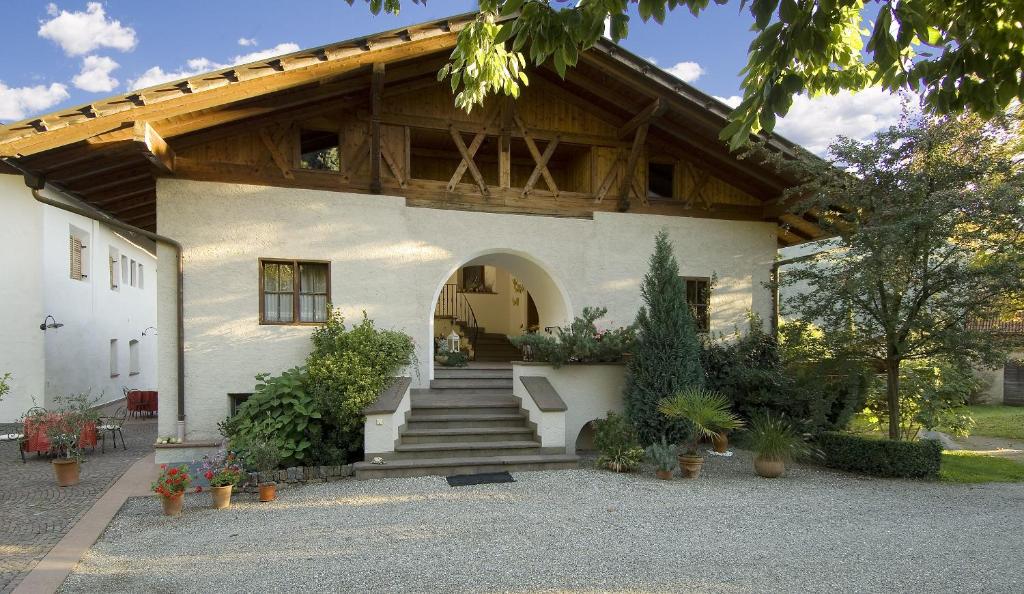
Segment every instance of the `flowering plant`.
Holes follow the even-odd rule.
[[[185,492],[189,487],[191,480],[187,465],[182,465],[178,467],[169,467],[165,463],[160,466],[161,471],[157,480],[151,484],[151,488],[153,492],[164,497],[171,497]],[[197,491],[201,489],[197,487]]]
[[[242,466],[241,461],[235,453],[221,449],[215,457],[204,456],[200,466],[200,470],[208,481],[211,487],[233,486],[242,481]]]

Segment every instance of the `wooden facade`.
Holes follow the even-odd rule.
[[[0,155],[131,225],[156,229],[155,179],[161,177],[404,196],[409,206],[579,217],[610,211],[777,222],[780,244],[794,244],[822,236],[813,214],[789,214],[779,198],[791,182],[752,160],[739,160],[716,138],[725,121],[725,107],[607,41],[588,51],[563,80],[547,67],[530,70],[531,83],[517,100],[497,96],[468,113],[456,108],[448,84],[436,81],[460,28],[471,14],[203,75],[0,129]],[[304,154],[331,155],[328,163],[304,164]],[[785,142],[774,140],[774,150],[792,150]]]

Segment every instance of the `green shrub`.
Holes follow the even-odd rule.
[[[980,389],[980,382],[969,368],[945,361],[935,359],[903,362],[900,368],[900,380],[901,418],[900,429],[902,440],[915,440],[919,429],[932,430],[940,427],[944,431],[960,436],[969,434],[975,423],[966,405],[971,395]],[[884,379],[880,378],[870,384],[865,405],[865,418],[875,430],[886,431],[889,423],[888,404]]]
[[[931,440],[923,440],[914,442],[873,439],[845,433],[825,432],[818,436],[818,444],[824,457],[825,464],[832,468],[870,475],[886,477],[921,478],[936,478],[939,474],[942,458],[942,447],[938,442]]]
[[[10,390],[9,382],[11,375],[10,373],[5,373],[2,375],[0,375],[0,401],[2,401],[4,397]]]
[[[364,314],[360,322],[349,329],[338,311],[332,308],[325,324],[314,331],[312,337],[313,349],[306,361],[309,390],[326,420],[329,431],[324,437],[327,447],[332,445],[350,454],[363,448],[364,409],[375,401],[381,391],[388,387],[398,372],[414,362],[414,345],[412,339],[402,332],[378,329]]]
[[[684,444],[684,452],[689,455],[697,455],[699,441],[703,438],[714,438],[726,431],[743,427],[743,421],[732,412],[728,400],[719,393],[699,387],[695,388],[687,388],[661,401],[658,406],[658,411],[669,418],[686,420],[688,427],[688,434]]]
[[[440,365],[447,367],[466,367],[468,364],[468,356],[463,351],[456,351],[444,350],[437,353],[436,360]]]
[[[568,326],[557,328],[554,335],[532,333],[508,338],[513,345],[529,353],[530,360],[550,363],[557,368],[567,363],[617,362],[622,360],[624,353],[629,352],[635,340],[635,332],[631,326],[599,331],[595,323],[607,313],[607,308],[584,307],[581,315],[576,317]]]
[[[288,466],[303,465],[312,465],[317,455],[312,446],[323,430],[323,420],[319,407],[308,389],[308,375],[304,368],[296,367],[274,377],[264,374],[256,376],[257,384],[253,395],[241,405],[234,416],[220,424],[221,432],[229,439],[232,449],[244,451],[260,442],[267,442],[277,449],[281,462]]]
[[[638,444],[634,430],[625,416],[610,411],[606,418],[592,421],[592,425],[594,429],[594,443],[599,453],[598,464],[620,472],[637,468],[644,456],[644,451]]]
[[[672,471],[678,463],[677,450],[677,446],[669,443],[663,438],[661,442],[652,444],[647,447],[645,451],[645,458],[659,471]]]
[[[686,422],[667,418],[658,412],[657,407],[661,400],[685,389],[704,386],[704,375],[700,360],[700,346],[692,313],[686,302],[685,284],[679,272],[679,267],[666,232],[661,230],[656,237],[655,250],[649,261],[649,269],[641,285],[641,293],[644,303],[637,315],[635,327],[638,334],[633,356],[627,367],[624,401],[626,413],[635,428],[641,444],[651,444],[663,437],[672,442],[680,442],[687,434]]]
[[[779,417],[766,413],[754,417],[751,421],[747,435],[746,445],[759,457],[768,460],[787,462],[810,452],[804,436],[798,433],[788,421]]]

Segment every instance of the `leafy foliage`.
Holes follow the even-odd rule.
[[[468,356],[462,351],[451,351],[445,345],[445,348],[437,353],[436,360],[442,365],[448,367],[466,367],[468,364]]]
[[[969,434],[974,422],[966,405],[969,398],[979,388],[980,383],[970,369],[961,368],[947,362],[930,361],[910,361],[901,366],[900,373],[901,399],[900,431],[902,439],[911,440],[915,439],[919,429],[932,430],[937,428],[961,436]],[[865,411],[866,418],[876,429],[888,425],[888,403],[883,384],[875,381],[868,393]]]
[[[312,465],[317,455],[312,447],[313,441],[323,430],[323,418],[319,407],[307,388],[308,374],[303,367],[295,367],[273,378],[266,374],[256,376],[257,384],[253,395],[241,405],[235,415],[221,424],[221,432],[230,439],[233,448],[244,451],[261,442],[270,443],[277,449],[283,462],[287,465]]]
[[[704,386],[704,375],[700,362],[700,347],[692,314],[685,297],[685,284],[679,274],[679,268],[666,232],[661,230],[656,238],[655,250],[650,259],[649,269],[641,286],[641,294],[645,304],[638,313],[635,325],[637,335],[633,358],[628,363],[624,398],[626,413],[636,429],[641,443],[650,444],[663,437],[675,443],[688,433],[685,423],[669,419],[659,414],[657,408],[660,400],[688,388]]]
[[[257,440],[249,443],[246,450],[242,454],[242,458],[245,460],[247,467],[254,469],[259,472],[270,472],[278,468],[282,458],[281,453],[275,444],[269,441],[263,440]]]
[[[660,402],[657,410],[668,418],[685,420],[689,428],[686,444],[686,452],[691,455],[696,454],[699,443],[702,438],[717,437],[724,431],[740,428],[745,424],[740,418],[731,412],[728,400],[722,394],[700,387],[692,387],[683,390]]]
[[[677,454],[677,446],[669,443],[663,438],[661,442],[652,444],[647,447],[645,451],[647,461],[655,466],[656,470],[663,471],[670,471],[674,469],[678,461]]]
[[[744,144],[752,133],[772,131],[778,117],[786,115],[796,94],[837,93],[841,89],[858,90],[878,83],[886,89],[906,89],[921,93],[929,107],[936,113],[954,113],[967,109],[988,117],[1007,107],[1015,99],[1024,100],[1024,86],[1020,82],[1020,49],[1024,43],[1024,3],[997,0],[952,3],[938,0],[867,1],[863,0],[738,0],[739,7],[753,17],[756,36],[748,48],[748,63],[742,71],[744,96],[721,135],[735,148]],[[527,55],[535,67],[550,61],[561,76],[578,61],[580,53],[598,43],[608,18],[611,38],[617,42],[629,35],[630,6],[635,4],[642,20],[663,23],[669,12],[681,7],[698,16],[711,4],[708,0],[597,0],[558,4],[545,0],[480,0],[481,17],[460,32],[456,48],[439,77],[449,76],[459,105],[468,108],[494,93],[518,96],[520,83],[529,83],[522,71]],[[372,12],[399,13],[401,0],[367,0]],[[864,18],[877,5],[877,15],[865,30]]]
[[[1000,117],[987,124],[968,116],[937,119],[908,118],[866,143],[841,138],[832,145],[833,163],[812,159],[776,163],[804,182],[792,190],[796,210],[817,210],[827,234],[836,234],[840,239],[817,256],[783,269],[781,284],[795,289],[782,305],[784,314],[794,314],[802,324],[817,326],[834,358],[861,361],[886,371],[891,439],[900,439],[900,369],[903,362],[939,357],[957,365],[1001,363],[1010,347],[1001,337],[973,326],[972,322],[998,317],[1001,297],[1024,294],[1024,172],[1018,158],[1021,149],[1020,122],[1016,116]]]
[[[223,448],[213,456],[206,455],[202,459],[198,471],[202,473],[209,483],[209,487],[223,487],[236,485],[242,481],[242,463],[237,454]]]
[[[620,414],[609,412],[606,418],[592,421],[592,425],[594,429],[594,443],[600,454],[597,463],[617,471],[625,471],[637,468],[644,456],[644,451],[638,444],[635,433],[627,418]]]
[[[936,478],[940,470],[942,459],[942,447],[938,442],[931,440],[909,442],[875,439],[845,433],[827,432],[818,436],[817,441],[827,466],[837,469],[884,477],[925,478]]]
[[[0,376],[0,401],[2,401],[5,395],[9,393],[10,389],[9,381],[12,375],[8,372]]]
[[[630,351],[635,341],[635,330],[630,326],[598,331],[596,322],[607,313],[607,308],[584,307],[581,315],[576,317],[569,325],[556,329],[554,336],[534,333],[508,338],[512,344],[529,354],[530,360],[552,363],[556,368],[568,363],[618,362],[622,360],[624,354]]]
[[[748,444],[758,457],[769,460],[788,461],[794,458],[807,453],[809,449],[802,435],[795,429],[793,425],[783,418],[769,414],[756,415],[751,421],[747,436]]]
[[[160,471],[157,480],[151,483],[151,490],[156,494],[165,497],[171,497],[185,492],[189,487],[191,483],[191,478],[188,465],[182,465],[175,467],[170,467],[166,464],[161,464]]]
[[[92,398],[88,392],[56,397],[54,407],[41,413],[45,420],[46,434],[53,454],[70,459],[84,460],[84,452],[80,445],[83,432],[89,425],[95,425],[99,420],[100,415],[96,407],[102,397]]]

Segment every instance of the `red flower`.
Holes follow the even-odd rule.
[[[195,488],[195,492],[197,493],[201,493],[203,490],[204,489],[200,486],[198,486]]]
[[[168,470],[168,475],[173,476],[177,474],[178,473],[178,469],[176,468],[170,468],[172,469]]]
[[[205,474],[206,479],[210,480],[211,479],[213,478],[214,474],[212,471],[207,471]]]
[[[167,469],[167,465],[165,464],[161,464],[160,468],[163,470],[165,470]]]

